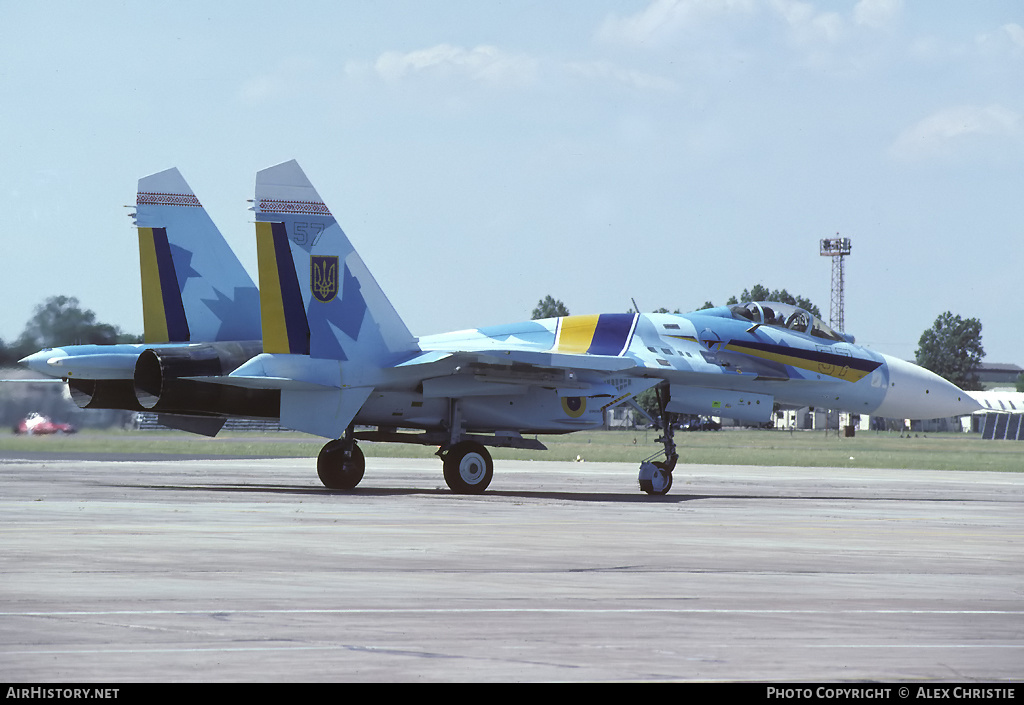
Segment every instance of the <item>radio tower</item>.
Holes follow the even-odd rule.
[[[830,312],[830,324],[833,329],[839,332],[845,332],[844,299],[844,258],[851,253],[851,238],[839,238],[837,232],[837,238],[820,239],[820,255],[832,257],[831,307]]]

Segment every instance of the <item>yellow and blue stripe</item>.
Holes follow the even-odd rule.
[[[743,354],[781,364],[814,373],[825,375],[851,382],[857,382],[877,369],[882,363],[878,361],[845,354],[834,353],[821,349],[806,349],[764,342],[744,341],[733,339],[722,343],[719,349]],[[692,342],[701,343],[698,339],[692,336],[673,335],[668,337]]]
[[[149,343],[174,342],[186,342],[190,340],[190,334],[169,244],[166,228],[138,227],[144,323],[144,342]]]
[[[310,335],[306,313],[284,223],[256,222],[259,282],[264,352],[308,355]]]
[[[848,355],[829,352],[822,350],[810,350],[769,343],[730,340],[724,349],[756,357],[812,372],[852,382],[856,382],[868,375],[880,366],[882,362]]]
[[[553,351],[562,353],[619,356],[627,349],[636,324],[636,314],[602,314],[596,315],[567,316],[558,319],[555,342]]]

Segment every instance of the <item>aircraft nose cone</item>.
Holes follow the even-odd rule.
[[[19,364],[44,375],[53,376],[54,372],[53,368],[48,365],[48,361],[52,358],[61,356],[62,351],[53,349],[44,349],[20,359]]]
[[[889,377],[889,385],[881,405],[874,411],[874,415],[891,418],[927,419],[965,415],[982,408],[975,400],[955,385],[932,372],[914,364],[883,354]]]

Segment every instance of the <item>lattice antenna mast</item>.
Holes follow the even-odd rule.
[[[820,255],[832,257],[831,307],[830,312],[830,326],[838,332],[845,332],[844,297],[845,284],[844,265],[845,257],[851,253],[851,238],[839,238],[837,232],[837,238],[820,239]]]

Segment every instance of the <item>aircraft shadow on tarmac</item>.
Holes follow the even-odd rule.
[[[317,487],[259,484],[246,485],[202,484],[120,484],[109,486],[121,489],[133,488],[143,490],[189,492],[230,493],[245,495],[267,494],[294,495],[310,497],[365,498],[413,496],[417,495],[445,497],[462,500],[484,499],[494,500],[499,498],[580,502],[612,502],[624,504],[675,504],[697,500],[705,500],[794,501],[864,501],[868,502],[891,501],[962,502],[964,498],[948,497],[868,496],[846,495],[750,494],[709,493],[701,494],[680,493],[657,496],[628,493],[525,490],[492,490],[480,495],[453,494],[448,488],[377,488],[362,486],[352,490],[331,490]]]
[[[119,483],[111,486],[120,489],[131,488],[145,490],[224,493],[297,495],[311,497],[363,498],[411,496],[418,495],[444,497],[463,500],[508,498],[512,499],[557,500],[585,502],[656,503],[676,503],[700,499],[714,499],[714,495],[677,494],[651,497],[642,494],[552,491],[513,491],[491,490],[479,495],[454,494],[448,488],[377,488],[361,486],[352,490],[330,490],[325,488],[259,484],[247,485],[200,484],[162,485]],[[731,495],[721,495],[723,499]]]

